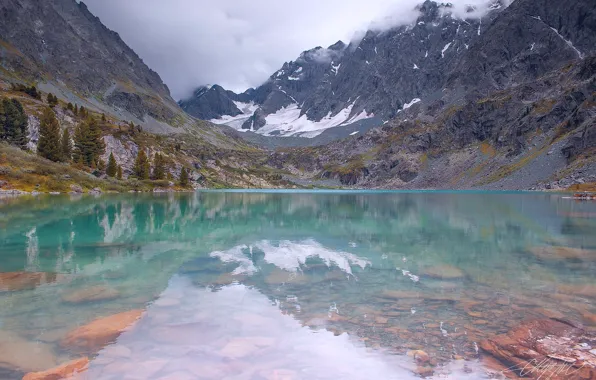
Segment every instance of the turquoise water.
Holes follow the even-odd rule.
[[[477,349],[481,339],[504,332],[526,319],[554,317],[596,322],[594,274],[596,270],[596,203],[574,202],[556,194],[534,193],[430,192],[213,192],[188,194],[106,195],[95,198],[66,196],[0,199],[0,379],[19,379],[27,372],[44,370],[83,356],[91,358],[89,368],[79,379],[412,379],[422,372],[435,378],[478,379],[501,376],[487,373],[484,355]],[[121,333],[83,347],[68,340],[74,330],[93,321],[137,309],[141,318]],[[411,350],[424,350],[432,360],[420,367],[411,356]]]

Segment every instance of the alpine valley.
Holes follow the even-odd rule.
[[[28,142],[26,150],[0,143],[0,184],[4,191],[78,191],[175,190],[182,171],[189,173],[189,184],[194,187],[293,188],[484,189],[591,189],[596,181],[596,9],[592,0],[489,0],[481,7],[470,7],[457,13],[451,4],[426,0],[417,6],[418,18],[412,23],[381,31],[373,29],[348,44],[340,41],[326,48],[318,47],[301,53],[295,61],[287,62],[261,85],[238,94],[217,85],[198,87],[190,98],[176,102],[159,76],[118,35],[104,26],[84,5],[73,0],[1,0],[0,5],[0,97],[19,100],[27,114]],[[53,109],[62,131],[74,136],[79,124],[92,117],[99,121],[104,148],[97,160],[88,165],[73,161],[52,162],[34,155],[38,145],[40,124],[49,93],[57,98]],[[139,178],[138,151],[166,162],[164,179]],[[103,169],[112,155],[122,170],[122,178],[113,178]],[[73,111],[73,104],[86,110],[83,116]],[[26,90],[35,87],[38,97]]]

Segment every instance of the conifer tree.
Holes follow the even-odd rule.
[[[180,175],[179,182],[180,186],[185,187],[187,187],[189,184],[189,177],[186,168],[182,167]]]
[[[153,179],[156,180],[163,180],[165,177],[165,161],[163,156],[159,153],[155,153],[154,158]]]
[[[67,110],[72,111],[74,111],[74,108],[72,103],[70,101],[67,105]]]
[[[71,138],[68,129],[64,129],[61,140],[62,160],[67,162],[71,160],[72,158],[72,149],[73,151]]]
[[[28,142],[28,118],[21,103],[15,99],[7,99],[5,98],[0,101],[0,140],[6,141],[10,144],[15,145],[25,150]]]
[[[149,179],[150,168],[150,164],[147,156],[144,149],[140,148],[138,153],[134,164],[133,171],[135,175],[138,179],[144,180]]]
[[[61,161],[63,156],[60,141],[60,127],[53,111],[49,107],[44,110],[40,123],[39,132],[39,138],[37,146],[37,153],[41,156],[55,162]]]
[[[83,122],[79,123],[75,131],[74,158],[76,162],[81,162],[88,166],[93,168],[98,166],[99,157],[105,152],[105,144],[101,137],[101,130],[96,120],[92,118],[88,118]]]
[[[107,176],[111,177],[115,177],[117,174],[118,170],[118,166],[113,154],[114,153],[110,153],[110,154],[106,171]]]
[[[79,105],[75,104],[74,108],[74,112],[73,110],[75,116],[78,115],[78,106]]]
[[[119,165],[118,164],[116,177],[118,180],[122,180],[123,175],[122,171],[122,167]]]
[[[108,122],[107,121],[107,119],[105,113],[102,113],[101,121],[104,123]]]
[[[82,105],[79,109],[79,113],[82,118],[86,118],[88,115],[86,108],[83,106]]]
[[[48,93],[47,98],[48,103],[51,108],[55,107],[58,103],[58,99],[54,94],[50,93]]]

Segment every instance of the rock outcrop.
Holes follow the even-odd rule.
[[[506,371],[532,378],[546,378],[557,380],[596,379],[596,335],[587,332],[579,325],[564,320],[546,319],[526,322],[505,334],[496,336],[481,342],[480,346],[484,352],[494,357],[507,367]]]

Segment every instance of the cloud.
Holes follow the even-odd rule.
[[[376,25],[386,27],[412,20],[416,13],[412,11],[420,0],[305,0],[291,2],[282,0],[125,0],[86,0],[88,7],[105,25],[119,33],[125,42],[135,50],[151,68],[159,73],[177,99],[187,96],[199,85],[216,83],[233,90],[241,90],[261,84],[286,61],[296,59],[302,51],[318,46],[328,46],[339,40],[348,41],[359,31],[368,29],[373,20],[384,20]],[[455,0],[459,4],[487,0]]]

